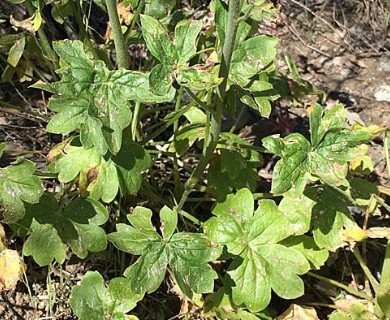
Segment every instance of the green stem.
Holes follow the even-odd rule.
[[[375,194],[373,194],[374,197],[378,203],[388,211],[389,214],[390,212],[390,206],[386,204],[386,202],[379,196]]]
[[[151,109],[147,109],[142,111],[142,117],[146,116],[147,115],[156,113],[162,111],[169,110],[175,108],[171,105],[167,105],[167,106],[156,107]]]
[[[131,131],[132,141],[135,141],[137,136],[137,128],[139,117],[141,106],[141,104],[138,100],[135,104],[135,106],[132,120],[131,125]]]
[[[357,246],[355,246],[352,250],[353,253],[355,257],[358,261],[365,274],[374,290],[376,292],[379,285],[378,281],[374,277],[364,261]]]
[[[74,2],[70,0],[70,4],[72,8],[72,12],[74,13],[78,26],[79,33],[79,37],[85,44],[92,53],[95,59],[96,60],[100,60],[99,56],[95,49],[95,48],[92,43],[87,32],[87,26],[84,26],[82,14],[81,14],[83,11],[79,1]]]
[[[176,152],[175,151],[173,158],[174,175],[175,195],[176,196],[180,195],[182,192],[182,185],[180,179],[179,166]],[[176,96],[175,113],[179,112],[181,106],[181,102],[184,88],[181,86],[178,91],[177,98]],[[175,147],[176,149],[177,141],[177,136],[179,125],[179,119],[176,119],[173,125],[173,130]]]
[[[196,225],[200,226],[202,223],[201,221],[192,215],[187,212],[186,212],[182,210],[181,210],[180,214],[184,217],[186,218]]]
[[[145,0],[140,0],[138,5],[134,14],[130,25],[124,36],[125,40],[126,44],[127,43],[132,31],[134,27],[136,22],[138,21],[142,10],[145,5]]]
[[[185,189],[177,208],[177,211],[180,212],[193,187],[196,185],[209,162],[217,145],[220,132],[225,97],[227,85],[231,59],[235,43],[236,35],[238,24],[238,19],[240,15],[240,0],[229,0],[228,15],[226,30],[226,35],[222,55],[219,77],[223,79],[217,90],[217,99],[215,109],[211,111],[210,127],[210,131],[208,135],[206,148],[203,156],[200,160],[197,166],[185,184]]]
[[[52,48],[42,27],[42,25],[37,31],[40,40],[38,43],[41,49],[43,54],[51,61],[55,69],[59,69],[59,66],[56,53],[55,52]],[[31,0],[26,0],[25,2],[29,15],[32,16],[35,14],[36,8],[32,5]],[[42,18],[43,20],[44,18],[41,12]]]
[[[236,129],[238,124],[244,114],[245,110],[245,109],[246,108],[242,107],[241,106],[240,111],[234,123],[229,132],[233,134]]]
[[[254,200],[263,199],[270,199],[278,197],[271,193],[253,193],[253,196]]]
[[[189,88],[185,88],[185,89],[188,94],[198,105],[206,110],[206,111],[210,111],[210,108],[197,97]]]
[[[73,2],[74,1],[70,1],[70,6],[72,7],[72,11],[76,19],[78,25],[79,33],[79,37],[82,41],[83,40],[88,37],[86,30],[85,28],[84,30],[84,25],[81,12],[82,12],[82,9],[79,1]]]
[[[368,301],[372,301],[371,297],[370,297],[363,293],[359,291],[345,285],[335,280],[327,278],[317,274],[310,271],[307,274],[312,277],[326,282],[337,287],[338,287],[351,294],[366,300]]]
[[[119,18],[116,5],[116,0],[106,0],[106,5],[109,18],[112,30],[116,53],[118,68],[122,68],[127,69],[129,66],[129,58],[126,46],[125,45]]]
[[[389,151],[388,138],[388,134],[389,130],[386,130],[384,140],[384,155],[386,163],[388,173],[388,177],[390,180],[390,160]]]
[[[186,112],[193,106],[190,104],[185,107],[181,109],[178,113],[176,113],[163,124],[158,130],[154,131],[153,132],[150,136],[146,137],[146,139],[141,143],[144,145],[150,141],[157,137],[169,127]]]
[[[381,278],[381,282],[378,288],[377,297],[377,302],[381,310],[388,317],[390,317],[390,240],[388,240],[386,248],[386,251],[383,265],[382,270]]]

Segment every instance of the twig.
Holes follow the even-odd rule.
[[[305,5],[295,0],[289,0],[304,9],[311,13],[314,16],[320,20],[325,24],[335,33],[337,33],[337,30],[327,21],[318,15],[313,11]]]
[[[314,47],[310,45],[305,41],[302,38],[297,31],[296,31],[294,26],[292,24],[291,26],[289,25],[285,22],[284,24],[290,31],[292,33],[296,36],[301,43],[310,49],[328,58],[328,59],[332,59],[333,58],[329,55]]]

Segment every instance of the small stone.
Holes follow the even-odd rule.
[[[390,102],[390,85],[383,85],[379,86],[374,95],[376,100],[377,101],[385,101]]]

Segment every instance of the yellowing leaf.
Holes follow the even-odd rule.
[[[368,237],[367,236],[366,233],[360,227],[356,226],[352,226],[352,227],[344,229],[342,232],[343,237],[344,241],[351,242],[359,242],[363,240]]]
[[[37,10],[33,16],[32,25],[33,31],[38,31],[38,30],[41,26],[43,22],[41,14],[39,10]]]
[[[306,109],[306,113],[307,111],[308,115],[310,115],[314,108],[315,104],[314,103],[312,104],[308,107]]]
[[[302,306],[294,304],[291,304],[290,306],[284,313],[277,317],[277,320],[319,320],[319,319],[316,312],[314,308],[310,307]]]
[[[26,269],[25,265],[22,261],[17,251],[8,249],[4,249],[0,254],[0,291],[5,290],[13,290],[15,287],[21,276]]]
[[[371,157],[367,155],[368,150],[368,146],[366,145],[360,145],[359,147],[362,152],[361,155],[359,155],[354,159],[350,162],[350,169],[358,173],[364,174],[368,174],[374,170],[373,163]]]
[[[388,128],[375,125],[362,126],[361,124],[355,123],[350,129],[362,131],[368,133],[372,136],[376,136],[386,131]]]

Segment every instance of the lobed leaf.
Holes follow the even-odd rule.
[[[257,173],[257,169],[261,164],[261,156],[257,151],[246,149],[247,142],[232,134],[228,135],[224,134],[224,141],[226,144],[218,146],[219,154],[216,158],[210,165],[207,178],[208,182],[208,191],[219,201],[223,200],[230,193],[234,190],[239,190],[243,188],[247,188],[254,192],[256,188],[258,178]]]
[[[35,166],[31,161],[20,158],[16,162],[5,168],[0,168],[0,204],[4,209],[3,214],[5,222],[12,223],[22,218],[25,214],[25,203],[37,203],[42,195],[43,191],[39,178],[34,176]]]
[[[188,297],[192,297],[193,293],[209,293],[213,292],[214,285],[214,281],[217,277],[216,273],[207,262],[216,259],[219,255],[219,251],[212,247],[209,240],[204,234],[196,233],[191,233],[181,232],[173,235],[168,246],[169,262],[171,268],[180,288]]]
[[[286,239],[281,243],[286,246],[294,249],[300,252],[304,255],[311,265],[311,269],[320,269],[324,264],[327,260],[329,256],[329,251],[326,249],[320,249],[315,242],[313,238],[305,235],[299,236],[293,236]]]
[[[145,3],[145,14],[160,19],[167,17],[175,6],[176,4],[175,0],[150,0]],[[138,4],[138,0],[131,0],[132,2],[136,1],[137,5]],[[134,4],[133,8],[137,7]]]
[[[161,242],[156,242],[149,245],[147,251],[133,264],[126,269],[123,275],[130,280],[131,289],[138,294],[151,293],[158,289],[165,277],[168,261],[167,251],[164,244]],[[114,240],[109,238],[112,242]]]
[[[122,195],[132,195],[137,193],[141,185],[142,181],[142,173],[146,171],[150,167],[151,163],[151,159],[149,153],[143,148],[135,142],[127,142],[116,155],[111,158],[117,170],[118,177],[120,190]]]
[[[109,283],[107,289],[104,284],[104,280],[98,271],[88,271],[83,277],[80,283],[72,288],[70,300],[69,302],[72,310],[78,318],[82,320],[93,319],[105,319],[122,320],[127,318],[127,313],[135,307],[137,302],[142,299],[143,295],[138,295],[131,291],[129,280],[121,277],[112,279]]]
[[[143,35],[148,49],[154,57],[156,57],[162,64],[167,65],[173,65],[178,59],[178,54],[176,49],[169,37],[165,29],[161,23],[153,17],[146,15],[141,15],[141,22]]]
[[[94,148],[86,149],[76,137],[60,144],[53,148],[48,157],[51,162],[49,166],[50,171],[59,173],[58,178],[61,182],[67,183],[79,176],[79,181],[80,191],[83,196],[88,196],[97,200],[101,198],[104,202],[109,203],[116,197],[119,187],[123,195],[134,194],[139,190],[142,180],[142,174],[150,167],[150,156],[142,147],[135,143],[131,142],[124,145],[116,156],[104,157]]]
[[[128,219],[132,225],[117,224],[117,231],[108,235],[108,239],[121,250],[134,254],[141,255],[137,261],[126,269],[124,275],[130,280],[132,290],[140,294],[147,292],[151,293],[159,287],[165,276],[167,266],[169,265],[180,288],[189,298],[195,293],[203,293],[212,292],[214,279],[218,276],[207,263],[217,258],[220,254],[219,249],[212,245],[205,235],[198,233],[174,233],[177,222],[177,213],[166,207],[162,208],[160,212],[161,228],[160,228],[163,238],[152,228],[150,223],[151,211],[145,208],[137,207],[135,215],[128,215]],[[139,220],[142,214],[146,215]]]
[[[175,30],[175,45],[178,57],[178,63],[184,64],[188,62],[196,53],[197,49],[196,42],[198,35],[202,28],[202,21],[198,20],[193,21],[187,20],[182,20],[176,25]]]
[[[270,200],[261,201],[257,210],[253,214],[253,195],[246,189],[242,189],[234,196],[228,196],[225,203],[220,205],[217,211],[218,217],[210,218],[204,225],[205,232],[213,242],[226,246],[229,253],[233,254],[234,258],[228,269],[228,273],[231,279],[231,289],[233,302],[237,305],[243,304],[253,312],[262,310],[269,304],[271,297],[271,289],[280,296],[287,299],[295,298],[303,294],[303,282],[298,275],[306,273],[309,269],[309,263],[303,254],[296,250],[285,246],[282,241],[294,233],[289,222],[278,209],[275,203]],[[244,201],[246,204],[244,209],[235,209],[242,207]]]
[[[263,35],[253,37],[238,44],[233,54],[231,63],[230,78],[234,81],[236,76],[240,78],[243,77],[248,79],[261,72],[274,70],[274,62],[276,55],[276,47],[278,40],[277,38]]]
[[[146,103],[151,102],[165,102],[173,99],[175,90],[169,87],[162,95],[157,95],[150,91],[149,78],[149,73],[142,73],[123,69],[111,71],[99,60],[95,62],[85,50],[83,44],[79,41],[65,41],[54,42],[54,48],[60,57],[61,68],[57,71],[62,75],[62,80],[54,84],[49,88],[56,93],[49,101],[48,108],[58,113],[50,121],[47,127],[48,132],[67,134],[75,130],[80,130],[80,140],[86,148],[94,147],[104,156],[109,149],[112,154],[118,153],[121,147],[123,129],[129,125],[132,115],[128,101],[133,100]]]
[[[163,64],[158,64],[153,67],[149,76],[149,81],[152,92],[158,95],[163,95],[167,94],[167,93],[171,87],[172,83],[171,71],[171,67]]]
[[[300,235],[304,234],[309,231],[311,223],[311,218],[312,210],[316,202],[313,200],[303,195],[296,196],[287,194],[283,198],[279,204],[278,208],[282,213],[285,218],[289,221],[290,227],[293,231],[295,235]]]
[[[272,184],[272,192],[278,194],[284,193],[285,192],[292,188],[303,191],[303,189],[306,184],[308,178],[306,173],[308,172],[307,163],[308,154],[311,150],[310,143],[300,133],[294,133],[283,139],[275,136],[266,137],[262,140],[265,147],[271,146],[272,149],[275,149],[282,158],[277,163],[274,168]]]
[[[360,147],[363,143],[367,143],[371,139],[370,134],[362,130],[352,130],[343,128],[345,117],[345,110],[338,104],[324,114],[322,118],[322,110],[319,105],[315,105],[310,115],[311,135],[311,144],[302,135],[295,133],[283,138],[276,136],[267,137],[262,140],[265,148],[281,157],[275,166],[272,184],[272,192],[280,194],[286,192],[291,189],[295,189],[298,193],[302,193],[310,174],[319,178],[326,184],[337,186],[346,184],[346,177],[348,170],[348,162],[352,161],[356,158],[364,155],[364,150]]]
[[[313,235],[315,242],[319,248],[324,248],[334,250],[344,244],[342,232],[343,228],[351,228],[356,227],[356,224],[351,216],[348,208],[348,204],[343,197],[341,197],[339,193],[329,187],[323,188],[313,188],[306,191],[305,195],[316,202],[316,204],[312,210],[312,225]]]
[[[26,216],[21,220],[19,220],[15,226],[19,233],[25,233],[28,229],[29,236],[25,242],[23,248],[23,254],[27,256],[32,255],[35,261],[41,266],[50,264],[55,259],[59,264],[65,261],[68,245],[79,258],[85,258],[89,252],[98,252],[104,250],[106,246],[106,236],[104,230],[99,226],[106,222],[108,218],[108,213],[104,206],[95,200],[91,199],[76,199],[63,209],[59,205],[53,195],[46,193],[41,197],[39,204],[30,204],[26,206]]]
[[[206,69],[205,71],[203,65],[196,65],[189,67],[181,67],[178,74],[176,75],[176,79],[179,84],[194,90],[202,90],[206,88],[212,88],[217,86],[221,83],[222,79],[218,77],[218,69],[214,68],[210,70]]]

